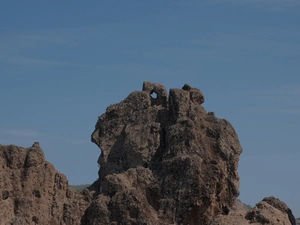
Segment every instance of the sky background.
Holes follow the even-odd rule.
[[[273,195],[281,199],[292,209],[295,216],[300,217],[300,165],[299,161],[300,153],[299,131],[300,123],[300,0],[239,0],[179,1],[175,0],[155,1],[55,1],[16,0],[0,2],[0,144],[12,144],[28,147],[38,140],[45,153],[46,159],[69,178],[69,184],[80,184],[91,183],[97,179],[98,166],[97,161],[100,151],[97,146],[90,141],[90,136],[94,129],[98,116],[104,113],[107,106],[121,101],[133,91],[142,89],[142,84],[145,80],[163,84],[168,88],[180,88],[186,83],[203,90],[206,100],[203,105],[207,111],[214,111],[217,117],[225,118],[231,122],[239,136],[243,151],[239,162],[240,186],[240,199],[244,202],[253,205],[257,203],[264,197]]]

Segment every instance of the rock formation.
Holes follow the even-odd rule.
[[[242,151],[237,135],[230,123],[226,120],[216,118],[213,113],[208,113],[201,105],[204,101],[204,97],[200,90],[184,85],[183,89],[171,89],[168,97],[166,90],[162,85],[145,82],[142,91],[133,92],[124,101],[108,107],[105,114],[99,117],[91,140],[102,150],[98,162],[101,166],[99,173],[100,194],[87,212],[87,216],[92,223],[99,224],[118,224],[118,221],[124,221],[129,224],[207,224],[218,214],[227,214],[239,192],[239,177],[237,171],[239,156]],[[156,98],[150,97],[153,92],[157,94]]]
[[[69,187],[66,177],[62,174],[56,171],[51,163],[45,161],[44,154],[38,143],[34,143],[32,147],[28,148],[24,148],[11,145],[4,146],[0,144],[0,189],[1,193],[0,206],[0,224],[7,225],[41,224],[42,225],[46,224],[53,225],[64,224],[73,225],[80,224],[80,220],[89,203],[90,198],[89,193],[82,195],[76,192],[73,188]]]
[[[246,210],[231,211],[229,215],[218,215],[210,225],[258,225],[262,224],[275,225],[296,225],[296,221],[291,211],[287,206],[287,205],[278,199],[274,197],[265,198],[257,204],[252,209]]]
[[[74,225],[104,225],[108,224],[121,225],[163,225],[167,224],[184,225],[268,224],[273,225],[288,224],[295,225],[295,219],[287,206],[276,198],[265,198],[252,209],[243,211],[230,210],[239,194],[239,177],[237,171],[239,156],[242,151],[236,132],[227,120],[216,118],[213,112],[207,112],[201,105],[204,101],[204,96],[201,91],[186,84],[182,89],[171,89],[168,96],[166,90],[162,85],[144,82],[142,91],[133,92],[122,102],[109,106],[104,114],[99,118],[92,136],[92,140],[102,151],[98,161],[100,165],[99,179],[81,193],[77,192],[69,186],[66,177],[55,170],[52,164],[44,160],[44,154],[38,143],[29,148],[24,148],[11,145],[6,146],[0,145],[0,189],[2,196],[0,200],[0,224],[10,225],[27,224]],[[151,97],[154,92],[157,97]]]

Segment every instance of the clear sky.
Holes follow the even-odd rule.
[[[142,89],[142,82],[146,80],[163,84],[168,88],[180,88],[186,83],[203,90],[207,101],[203,104],[207,111],[214,111],[217,117],[224,118],[230,121],[238,133],[243,149],[239,165],[241,201],[253,205],[266,196],[274,195],[288,204],[296,216],[300,217],[300,160],[300,25],[300,0],[211,0],[207,1],[185,0],[143,1],[139,0],[117,1],[56,1],[16,0],[1,2],[0,13],[0,144],[13,144],[29,147],[35,141],[39,141],[48,161],[54,164],[56,168],[67,176],[71,184],[92,183],[97,177],[98,168],[97,161],[101,151],[89,140],[98,116],[105,112],[106,106],[123,100],[130,92]]]

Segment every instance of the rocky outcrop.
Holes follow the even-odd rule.
[[[1,193],[0,204],[0,224],[10,224],[14,225],[33,224],[69,225],[80,224],[80,220],[85,210],[89,204],[89,192],[85,196],[78,193],[68,185],[68,181],[64,175],[56,171],[52,164],[44,160],[44,154],[38,143],[34,143],[32,147],[28,148],[24,148],[11,145],[0,145],[0,189]]]
[[[213,113],[208,113],[201,105],[204,101],[204,97],[201,91],[188,85],[184,85],[183,89],[171,89],[168,96],[166,90],[162,85],[145,82],[142,91],[133,92],[122,102],[108,107],[105,114],[99,117],[91,140],[98,145],[101,150],[101,154],[98,161],[101,167],[99,171],[99,194],[85,214],[91,224],[118,224],[119,220],[126,224],[208,224],[217,214],[227,214],[239,192],[239,177],[237,171],[239,156],[242,151],[236,132],[227,120],[216,118]],[[157,94],[156,98],[150,97],[153,92]]]
[[[273,225],[296,225],[296,221],[290,209],[286,205],[285,203],[274,197],[265,198],[257,204],[251,209],[247,210],[243,210],[233,211],[228,215],[221,215],[217,216],[211,224],[212,225],[258,225],[263,224],[268,225],[266,224]]]
[[[171,89],[168,94],[163,85],[144,82],[142,91],[133,92],[122,102],[109,106],[104,114],[99,118],[92,136],[92,140],[102,151],[98,161],[100,165],[99,179],[92,185],[80,193],[69,186],[66,177],[57,171],[49,162],[45,161],[44,154],[38,143],[29,148],[24,148],[11,145],[0,145],[0,224],[11,225],[25,224],[76,225],[104,225],[108,224],[119,225],[163,225],[168,224],[181,225],[241,225],[246,224],[295,225],[295,220],[290,209],[282,202],[274,197],[266,198],[251,209],[237,210],[239,206],[235,200],[239,193],[239,177],[237,171],[239,156],[242,151],[236,132],[227,120],[218,118],[211,112],[207,112],[201,105],[204,101],[204,96],[201,91],[186,84],[182,89]]]

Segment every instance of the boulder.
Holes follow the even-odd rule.
[[[252,208],[248,210],[235,210],[230,212],[229,215],[220,215],[216,217],[210,225],[263,225],[261,224],[268,225],[296,225],[296,221],[291,211],[287,206],[287,205],[278,199],[272,196],[265,198],[257,204]]]

